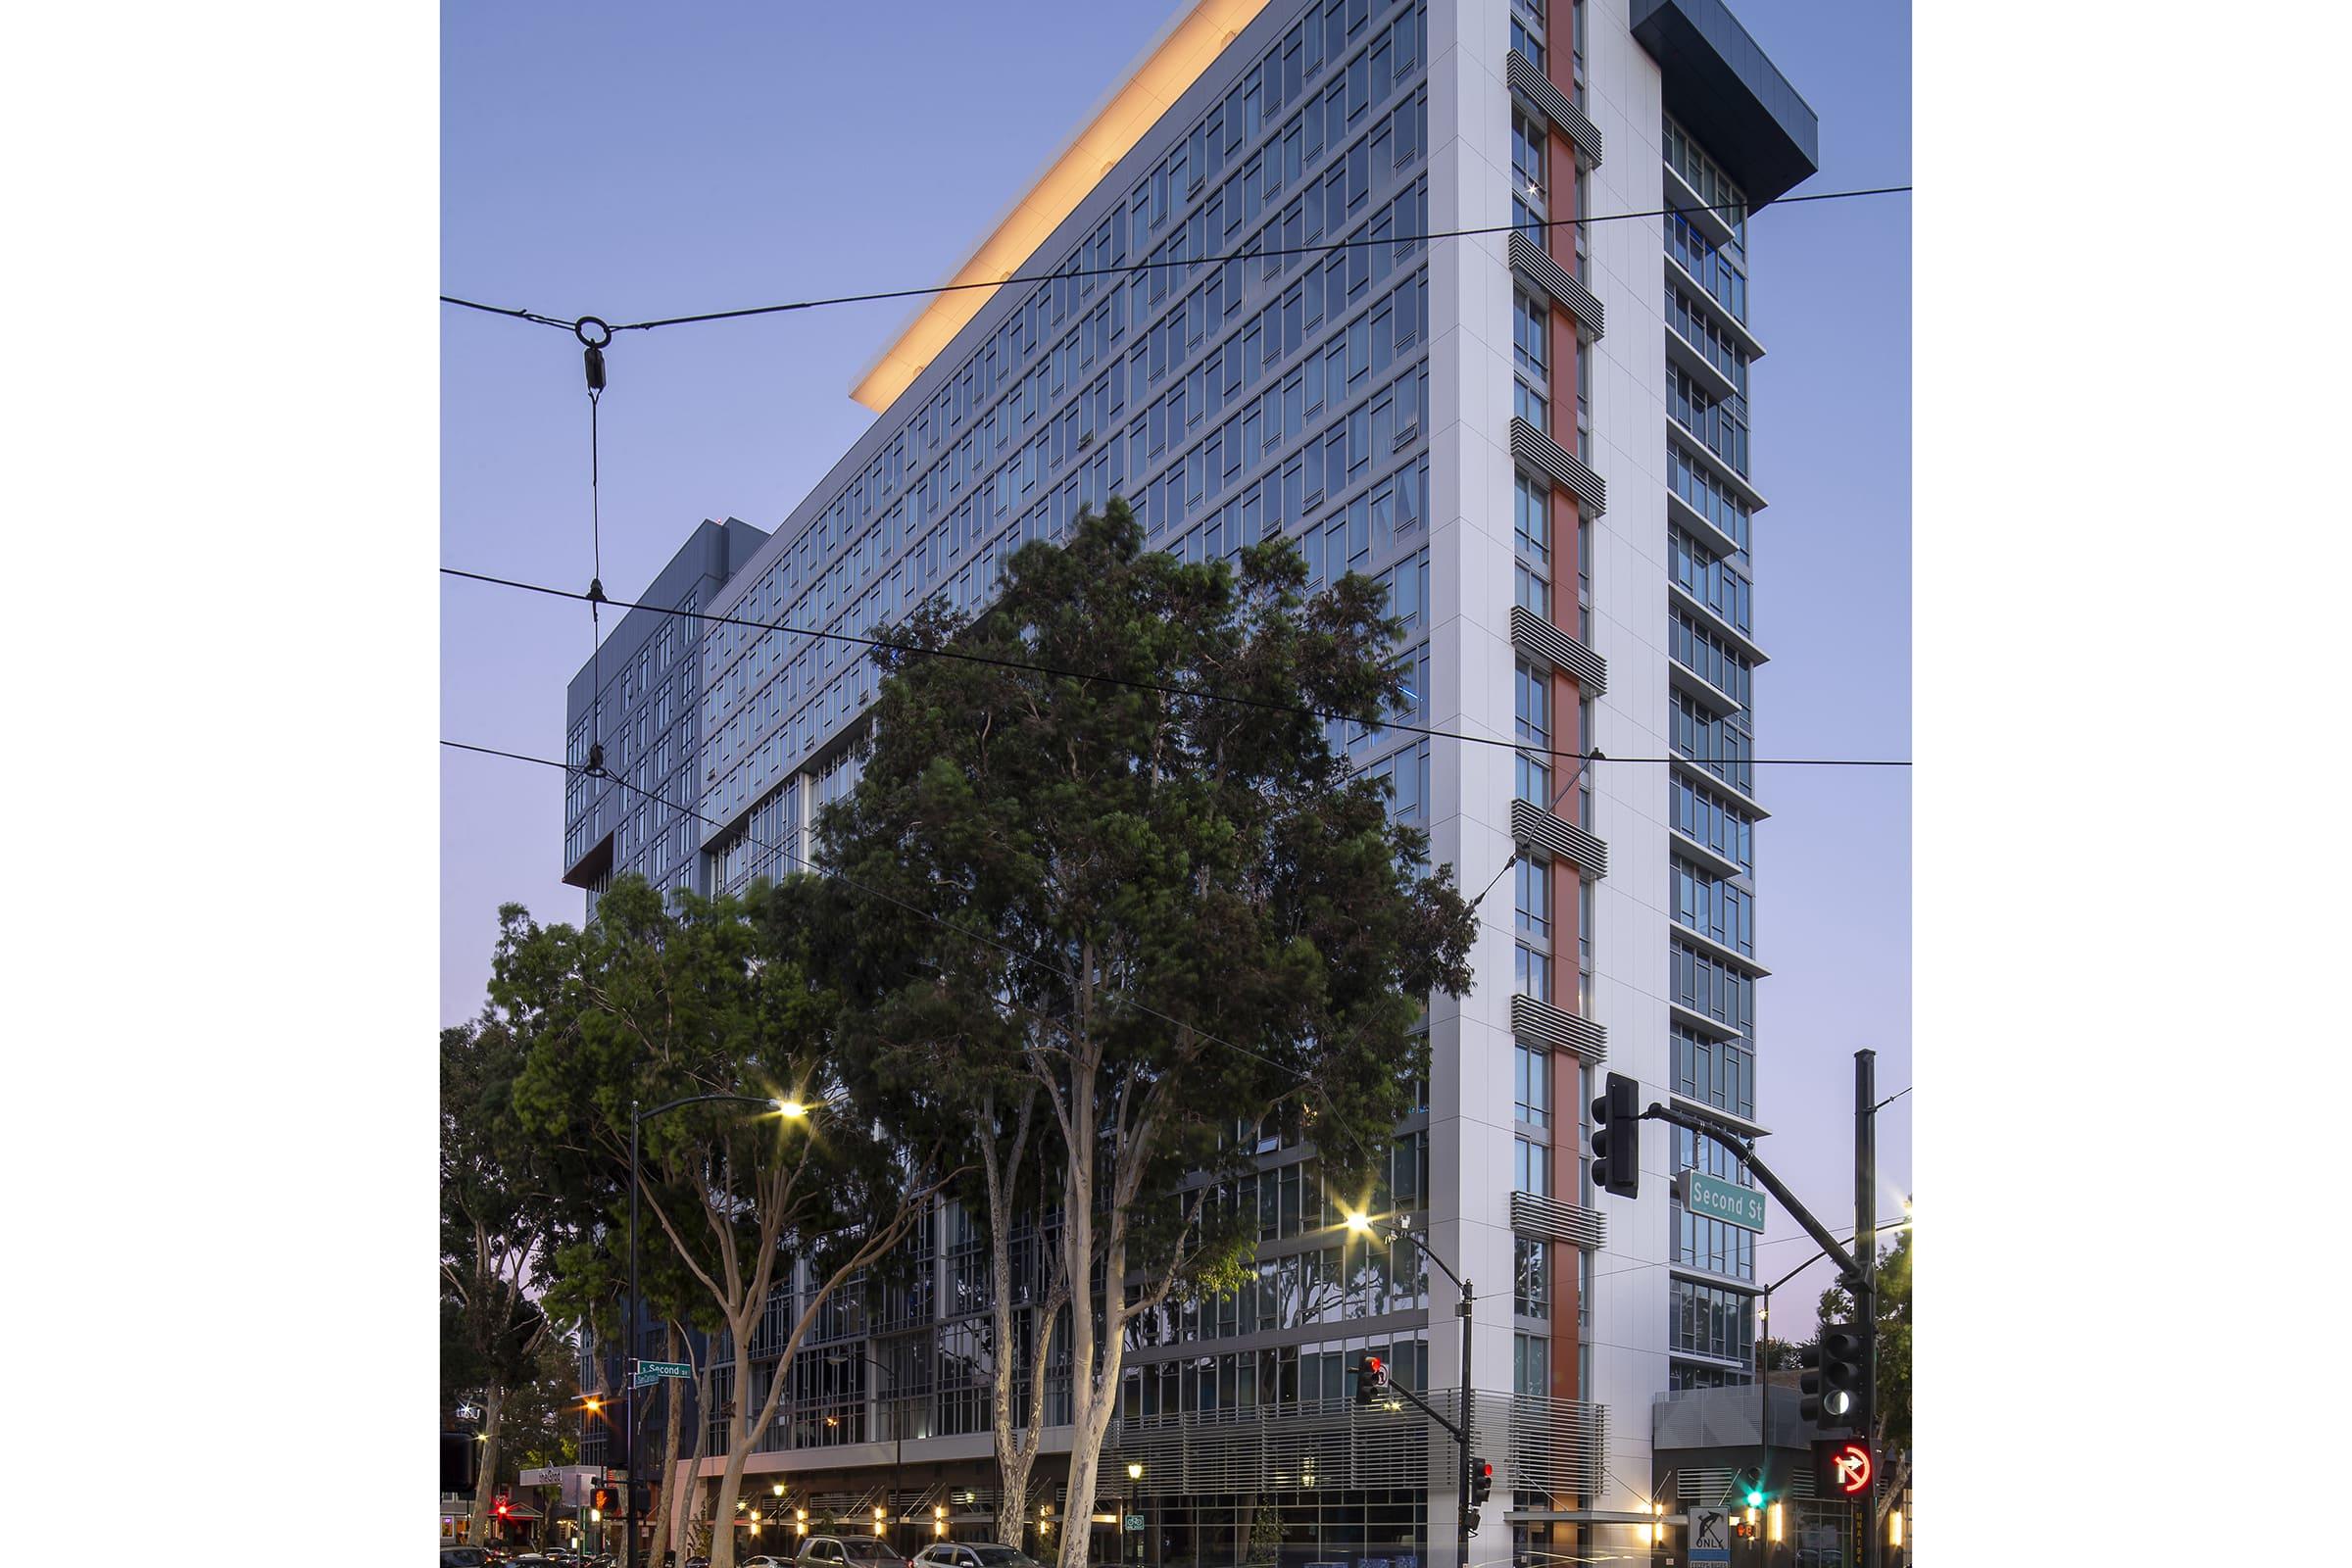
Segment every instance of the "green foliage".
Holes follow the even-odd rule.
[[[1354,575],[1309,600],[1301,559],[1281,540],[1245,551],[1241,571],[1146,553],[1128,508],[1114,500],[1105,515],[1081,515],[1066,549],[1035,542],[1012,556],[997,605],[970,626],[933,610],[916,614],[898,640],[968,655],[1242,697],[1223,703],[961,660],[889,654],[860,784],[821,815],[821,858],[851,879],[858,970],[883,993],[877,1017],[916,1039],[925,1013],[954,1018],[971,1048],[965,1074],[923,1079],[902,1063],[897,1086],[953,1106],[982,1083],[1008,1085],[1024,1073],[1066,1095],[1077,1037],[1101,1054],[1105,1139],[1159,1087],[1165,1113],[1144,1193],[1166,1194],[1181,1173],[1232,1158],[1231,1127],[1285,1100],[1311,1106],[1327,1168],[1344,1183],[1367,1183],[1425,1056],[1413,1028],[1430,990],[1466,991],[1472,920],[1447,872],[1418,874],[1423,836],[1389,821],[1381,786],[1350,775],[1306,708],[1371,719],[1403,697],[1378,586]],[[1139,1210],[1137,1242],[1150,1250],[1152,1220]]]
[[[547,1325],[534,1297],[544,1281],[552,1251],[565,1238],[564,1221],[541,1164],[510,1114],[509,1100],[522,1051],[516,1037],[493,1017],[441,1031],[439,1196],[441,1390],[444,1405],[478,1396],[488,1387],[514,1387],[529,1379]]]

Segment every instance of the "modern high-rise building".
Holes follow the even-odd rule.
[[[1512,903],[1487,902],[1473,994],[1433,1009],[1427,1108],[1399,1128],[1388,1198],[1478,1290],[1472,1372],[1479,1448],[1496,1472],[1474,1560],[1622,1552],[1690,1488],[1655,1490],[1653,1405],[1752,1377],[1754,1238],[1678,1204],[1678,1170],[1745,1179],[1719,1147],[1649,1126],[1638,1200],[1595,1196],[1587,1172],[1587,1109],[1603,1067],[1752,1126],[1757,1053],[1752,731],[1751,529],[1766,501],[1750,476],[1748,239],[1754,214],[1815,171],[1815,116],[1719,0],[1201,0],[1184,11],[956,275],[1049,279],[936,295],[855,388],[879,417],[813,494],[702,604],[744,619],[857,633],[934,597],[980,607],[1014,547],[1062,535],[1081,509],[1125,496],[1156,547],[1206,561],[1275,533],[1297,541],[1318,582],[1356,570],[1388,583],[1415,668],[1408,721],[1521,749],[1384,732],[1342,736],[1472,891],[1508,869]],[[1154,1566],[1284,1558],[1454,1561],[1452,1459],[1416,1420],[1351,1407],[1352,1365],[1369,1348],[1445,1408],[1460,1408],[1452,1288],[1396,1249],[1370,1290],[1315,1182],[1312,1150],[1267,1143],[1259,1289],[1158,1324],[1132,1348],[1102,1498],[1047,1498],[1056,1522],[1144,1513],[1140,1554]],[[751,1469],[831,1519],[880,1506],[910,1548],[946,1506],[960,1534],[988,1516],[986,1272],[973,1227],[951,1209],[917,1243],[916,1283],[847,1302],[790,1371],[799,1393]],[[814,809],[855,781],[850,748],[877,676],[855,646],[727,625],[700,642],[700,730],[685,741],[700,823],[683,824],[710,887],[731,890],[800,863]],[[595,825],[577,831],[567,865],[623,866],[643,836],[597,856]],[[1038,1482],[1060,1481],[1052,1441]]]
[[[696,762],[703,714],[705,652],[697,622],[682,617],[708,608],[769,535],[746,522],[702,521],[570,682],[566,694],[566,785],[564,881],[588,890],[590,910],[615,875],[636,874],[658,887],[709,892],[708,865],[690,808],[701,787]]]

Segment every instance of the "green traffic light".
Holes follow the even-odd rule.
[[[1760,1507],[1764,1501],[1764,1494],[1760,1490],[1750,1489],[1745,1495],[1746,1505],[1751,1508]]]

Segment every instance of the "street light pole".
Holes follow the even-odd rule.
[[[637,1450],[637,1424],[635,1419],[636,1366],[639,1325],[638,1232],[638,1204],[641,1182],[639,1155],[641,1123],[686,1105],[723,1102],[761,1105],[790,1120],[806,1116],[808,1107],[795,1099],[771,1099],[730,1094],[710,1094],[685,1097],[641,1112],[638,1101],[631,1101],[629,1147],[629,1211],[627,1227],[628,1298],[624,1308],[624,1345],[621,1373],[624,1379],[623,1460],[625,1495],[625,1562],[628,1568],[640,1568]]]
[[[1473,1394],[1471,1385],[1474,1293],[1471,1283],[1446,1266],[1419,1234],[1400,1224],[1392,1227],[1387,1240],[1401,1236],[1414,1244],[1418,1255],[1435,1266],[1459,1288],[1460,1298],[1456,1310],[1461,1328],[1460,1421],[1458,1436],[1457,1515],[1457,1543],[1458,1568],[1468,1568],[1472,1528],[1472,1456],[1470,1445],[1473,1415]],[[1369,1236],[1376,1234],[1368,1217],[1353,1211],[1346,1216],[1347,1229]]]

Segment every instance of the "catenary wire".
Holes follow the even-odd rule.
[[[933,657],[1072,680],[1127,687],[1183,699],[1221,702],[1326,720],[1361,721],[1354,714],[1280,703],[1270,700],[1027,662],[949,648],[931,648],[852,633],[822,630],[607,597],[606,602],[620,608],[754,630],[843,642],[909,656]],[[1496,737],[1475,735],[1383,718],[1372,722],[1378,729],[1489,746],[1536,756],[1607,762],[1642,763],[1697,762],[1702,759],[1659,756],[1620,756],[1545,748]],[[1909,759],[1764,758],[1743,760],[1750,765],[1877,767],[1905,768],[1913,765]],[[577,591],[443,565],[443,575],[554,597],[577,599],[588,597]]]
[[[1123,263],[1108,267],[1068,269],[1043,273],[1015,273],[1000,279],[943,283],[842,295],[612,324],[613,333],[788,313],[833,306],[886,301],[1075,278],[1129,275],[1157,269],[1190,270],[1203,266],[1283,256],[1319,256],[1379,244],[1404,245],[1557,227],[1581,227],[1606,222],[1746,209],[1746,203],[1712,203],[1570,218],[1540,220],[1407,235],[1329,241],[1309,245],[1244,250],[1190,258]],[[1778,206],[1907,193],[1914,187],[1903,184],[1779,197],[1772,205]],[[495,307],[444,295],[445,303],[569,329],[573,323],[523,310]]]

